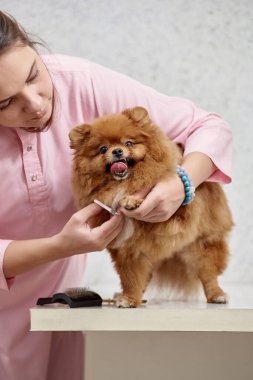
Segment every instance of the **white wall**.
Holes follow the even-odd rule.
[[[234,162],[233,183],[225,187],[233,213],[236,225],[231,240],[231,259],[229,268],[224,277],[225,281],[253,282],[253,257],[252,253],[253,239],[253,163],[252,154],[253,130],[252,126],[253,108],[253,0],[191,0],[89,0],[85,1],[49,0],[36,1],[0,0],[0,9],[11,13],[29,30],[42,37],[48,44],[52,51],[85,57],[133,77],[167,94],[189,98],[202,108],[220,113],[231,125],[234,136]],[[105,292],[106,286],[111,289],[117,280],[106,254],[91,254],[86,279],[91,288]]]

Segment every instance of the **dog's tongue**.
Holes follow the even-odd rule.
[[[116,162],[111,165],[110,171],[113,175],[115,173],[120,173],[126,171],[128,168],[127,164],[123,162]]]

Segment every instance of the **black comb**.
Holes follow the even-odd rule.
[[[54,303],[68,304],[70,308],[85,307],[101,307],[103,301],[100,295],[93,291],[89,290],[85,288],[71,288],[61,293],[56,293],[51,297],[46,297],[37,299],[37,305],[53,304]]]

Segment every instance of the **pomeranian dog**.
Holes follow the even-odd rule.
[[[117,307],[136,307],[140,305],[143,293],[152,277],[161,286],[167,285],[187,292],[202,284],[208,303],[227,303],[227,296],[218,284],[218,276],[222,274],[227,265],[229,255],[227,241],[227,236],[233,225],[232,219],[225,195],[220,185],[216,183],[206,182],[197,187],[194,201],[185,206],[181,206],[167,222],[149,223],[126,217],[125,225],[122,232],[108,247],[112,260],[120,278],[122,290],[116,301]],[[151,120],[145,108],[137,107],[98,119],[91,125],[86,124],[75,127],[69,134],[71,147],[74,151],[73,160],[73,187],[76,203],[79,209],[85,207],[96,199],[115,209],[120,206],[131,210],[137,208],[142,203],[143,199],[134,199],[129,196],[145,188],[152,188],[159,180],[175,174],[177,166],[182,163],[182,152]],[[109,213],[103,209],[99,215],[93,218],[92,226],[98,225],[109,218]]]

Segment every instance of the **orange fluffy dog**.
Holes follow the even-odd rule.
[[[167,222],[149,223],[127,218],[124,228],[120,235],[109,245],[108,249],[121,280],[122,294],[117,297],[118,307],[137,307],[141,302],[142,296],[151,278],[155,278],[161,286],[166,283],[187,291],[195,284],[202,284],[208,303],[227,303],[227,296],[219,286],[217,278],[225,269],[228,261],[228,249],[226,238],[233,225],[231,216],[224,193],[219,184],[206,182],[197,187],[195,200],[188,205],[180,207]],[[143,201],[128,197],[146,187],[151,188],[162,178],[176,173],[176,166],[182,162],[182,154],[178,148],[150,119],[146,110],[140,106],[96,120],[92,125],[84,124],[73,129],[70,133],[71,147],[75,150],[73,162],[73,187],[78,207],[82,208],[97,199],[114,209],[120,206],[130,209],[136,209]],[[92,220],[92,225],[98,225],[108,218],[108,212],[104,210]]]

